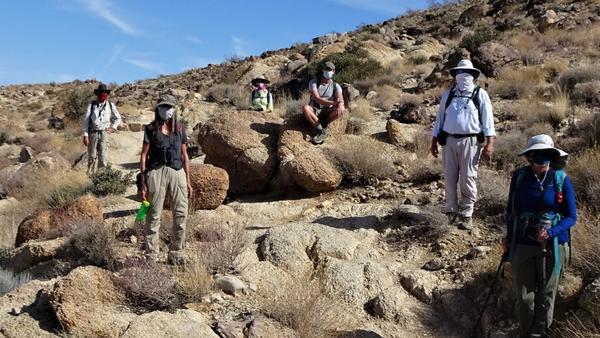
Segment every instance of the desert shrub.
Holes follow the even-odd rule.
[[[67,186],[59,186],[51,192],[49,197],[47,203],[50,208],[54,208],[63,207],[73,202],[80,197],[86,194],[86,188],[79,186]]]
[[[555,128],[559,126],[561,122],[565,120],[569,112],[571,107],[569,99],[566,93],[559,91],[550,99],[545,101],[537,100],[531,100],[523,102],[517,106],[517,113],[520,119],[530,123],[543,122],[549,123],[551,125]]]
[[[478,198],[476,206],[478,211],[484,216],[493,216],[505,213],[506,203],[508,196],[508,192],[510,183],[510,179],[506,173],[496,172],[489,170],[479,170],[478,189]]]
[[[576,224],[572,229],[573,262],[573,267],[582,275],[592,279],[600,276],[600,249],[595,240],[600,234],[600,227],[598,227],[600,220],[600,215],[596,212],[584,207],[578,209],[578,219]]]
[[[443,171],[440,161],[434,161],[429,158],[425,157],[418,157],[416,161],[411,161],[408,167],[407,172],[408,180],[414,184],[427,184],[438,181],[442,178]]]
[[[90,176],[93,185],[92,190],[93,193],[100,196],[104,196],[112,194],[121,194],[125,192],[131,181],[133,176],[133,172],[125,174],[118,169],[115,169],[109,166],[110,167],[101,168]]]
[[[467,49],[469,52],[474,53],[481,45],[485,43],[493,40],[497,37],[497,33],[491,28],[487,26],[484,26],[479,28],[472,34],[465,36],[460,43],[460,47]]]
[[[367,122],[373,120],[373,113],[370,105],[368,101],[364,98],[360,98],[355,101],[351,103],[349,111],[349,117],[347,126],[346,133],[351,134],[363,134],[367,127]]]
[[[527,97],[534,92],[537,87],[544,82],[545,75],[541,67],[529,66],[528,67],[516,68],[506,68],[501,71],[496,80],[492,82],[491,89],[492,93],[506,99],[526,98]]]
[[[260,291],[257,297],[258,306],[266,315],[295,330],[300,338],[310,338],[314,337],[331,338],[340,336],[337,331],[341,328],[347,329],[353,325],[352,321],[344,311],[344,305],[340,304],[327,294],[327,288],[319,278],[312,276],[301,276],[293,279],[289,278],[279,281],[282,285],[275,288]]]
[[[600,146],[600,114],[594,113],[584,119],[576,129],[576,134],[583,139],[585,145],[589,148]]]
[[[400,90],[394,87],[387,85],[383,85],[385,86],[377,87],[374,89],[377,94],[371,101],[374,106],[383,110],[390,110],[394,108],[394,104],[396,104],[399,96],[400,96],[401,92]]]
[[[67,91],[61,99],[63,109],[65,116],[75,120],[79,120],[83,118],[89,104],[94,98],[93,91],[88,87],[77,87],[77,88]]]
[[[250,106],[250,99],[251,91],[241,86],[233,84],[216,84],[209,89],[206,96],[207,100],[220,103],[226,103],[234,106],[239,109],[248,109]]]
[[[10,140],[10,136],[7,131],[3,130],[0,130],[0,146],[2,145]]]
[[[197,302],[201,301],[201,298],[211,292],[213,285],[212,278],[202,258],[199,256],[187,261],[185,265],[176,269],[175,273],[176,285],[176,289],[184,298],[186,302]]]
[[[88,262],[94,265],[102,267],[112,267],[116,257],[115,248],[115,234],[113,228],[105,224],[93,221],[76,221],[68,225],[68,238],[66,243],[84,258]]]
[[[574,104],[584,104],[596,107],[600,106],[600,80],[595,80],[591,82],[581,83],[576,84],[572,93],[571,98]]]
[[[234,272],[240,269],[236,263],[236,259],[245,249],[248,243],[248,236],[244,227],[240,225],[236,225],[225,228],[209,224],[202,227],[196,231],[195,237],[200,240],[201,253],[200,253],[202,261],[205,265],[209,272],[225,274]]]
[[[556,58],[550,58],[543,62],[542,67],[546,72],[549,79],[555,79],[561,74],[568,69],[569,64],[568,60],[564,59]]]
[[[596,81],[600,80],[600,65],[596,64],[584,64],[577,67],[566,70],[558,79],[558,84],[562,87],[572,91],[577,84],[589,82]]]
[[[115,283],[124,290],[129,304],[136,312],[141,313],[149,312],[159,310],[173,310],[178,306],[179,298],[176,293],[176,284],[170,273],[166,268],[140,262],[133,266],[122,270],[115,277]]]
[[[28,282],[32,279],[31,275],[28,273],[14,273],[10,271],[0,268],[0,297],[9,292]]]
[[[537,41],[537,38],[529,34],[522,33],[518,33],[509,39],[509,43],[516,51],[519,55],[522,62],[526,65],[535,65],[543,63],[543,55]]]
[[[591,211],[600,212],[600,149],[592,149],[577,156],[570,161],[567,170],[571,176],[577,197],[579,203],[586,205]]]
[[[505,134],[499,135],[494,144],[495,149],[492,161],[494,165],[497,169],[512,172],[516,167],[520,166],[522,160],[517,156],[520,151],[524,149],[527,142],[527,136],[520,131],[513,131]]]
[[[329,151],[344,174],[344,177],[347,183],[360,185],[367,184],[374,178],[383,179],[389,178],[394,179],[398,176],[391,154],[387,154],[382,142],[369,137],[356,137],[343,138],[334,148]]]
[[[358,48],[351,48],[341,53],[336,53],[329,55],[320,61],[311,62],[300,71],[298,75],[301,81],[307,82],[314,78],[322,68],[325,62],[330,61],[334,63],[336,67],[336,73],[334,80],[339,83],[350,83],[370,77],[376,76],[382,73],[383,67],[379,62],[368,57],[368,53],[364,49]]]
[[[289,118],[296,115],[303,113],[302,108],[309,103],[310,99],[310,94],[308,91],[304,91],[298,100],[294,99],[292,96],[285,94],[274,98],[274,108],[279,114],[283,118]]]

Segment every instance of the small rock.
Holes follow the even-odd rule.
[[[468,255],[471,259],[476,258],[485,257],[489,252],[491,249],[491,247],[487,246],[478,246],[471,249]]]
[[[378,96],[377,92],[373,91],[369,91],[366,95],[366,99],[369,100],[371,100]]]
[[[232,276],[223,276],[225,277],[220,277],[215,280],[215,287],[216,287],[224,292],[233,296],[237,296],[241,293],[247,293],[247,285],[236,277]]]
[[[224,302],[224,300],[223,296],[219,293],[214,293],[209,296],[209,302],[212,303],[216,303],[220,304]]]
[[[24,146],[21,150],[19,157],[19,162],[22,163],[28,162],[33,156],[34,154],[34,152],[32,148],[28,146]]]
[[[445,268],[446,266],[442,259],[438,258],[436,258],[428,262],[423,265],[422,269],[429,271],[437,271]]]

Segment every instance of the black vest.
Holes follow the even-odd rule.
[[[181,146],[183,142],[183,137],[181,128],[176,132],[166,135],[159,131],[161,130],[152,125],[148,125],[148,130],[150,138],[150,147],[147,162],[147,166],[148,170],[156,169],[165,165],[179,171],[183,166],[181,150]]]

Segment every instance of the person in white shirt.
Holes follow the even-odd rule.
[[[459,229],[472,229],[472,217],[477,194],[477,187],[476,180],[478,173],[480,159],[482,152],[485,157],[490,158],[494,150],[495,131],[491,101],[487,91],[475,85],[475,80],[480,76],[480,70],[474,68],[470,60],[461,60],[457,66],[449,71],[455,79],[455,87],[443,93],[432,134],[431,152],[434,157],[438,157],[438,144],[442,145],[443,169],[445,184],[446,203],[443,211],[449,216],[451,223],[459,220]],[[458,203],[457,184],[460,184],[461,198],[461,204],[460,209]]]
[[[94,91],[98,99],[90,103],[86,111],[83,122],[83,144],[87,146],[88,158],[88,173],[94,170],[97,158],[98,160],[98,169],[107,166],[107,135],[115,131],[121,122],[121,117],[115,105],[107,99],[110,94],[110,90],[105,84],[101,84]]]

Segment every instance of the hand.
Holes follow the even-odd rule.
[[[83,136],[83,144],[86,146],[88,146],[89,142],[89,140],[88,136]]]
[[[110,135],[111,133],[115,132],[115,129],[111,127],[110,126],[107,130],[107,131]]]
[[[338,118],[342,116],[344,112],[345,109],[343,104],[337,104],[335,107],[334,111],[335,115],[335,118]]]
[[[492,160],[491,159],[492,155],[494,151],[494,147],[493,144],[488,142],[488,143],[484,146],[483,153],[484,158]]]
[[[188,198],[191,198],[193,195],[193,191],[194,191],[192,186],[189,182],[189,180],[187,184],[188,194]]]
[[[433,139],[432,142],[430,151],[432,155],[434,158],[438,158],[439,154],[438,146],[437,144],[437,140]]]
[[[140,195],[140,196],[143,202],[144,201],[148,199],[148,192],[146,184],[143,182],[141,186]]]
[[[546,241],[549,237],[549,235],[546,229],[542,228],[540,229],[539,229],[536,235],[536,240],[540,243],[542,243]]]

